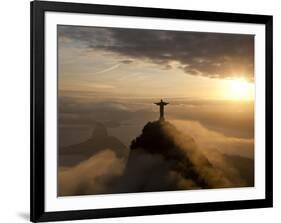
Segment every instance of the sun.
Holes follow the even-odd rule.
[[[254,84],[247,81],[243,79],[237,79],[233,80],[226,80],[226,82],[225,97],[231,100],[238,100],[243,101],[252,100],[254,97]]]

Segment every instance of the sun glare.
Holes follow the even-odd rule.
[[[235,80],[226,80],[226,86],[225,95],[228,99],[233,100],[241,100],[239,101],[246,100],[252,100],[254,97],[254,84],[242,79],[237,79]]]

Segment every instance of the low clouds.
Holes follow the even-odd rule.
[[[74,26],[58,26],[58,37],[78,42],[80,47],[91,50],[102,50],[115,53],[129,59],[122,60],[124,64],[132,63],[135,58],[157,64],[165,69],[170,69],[174,68],[179,69],[190,75],[202,76],[212,78],[244,78],[250,81],[253,81],[254,65],[254,35],[230,34],[214,33],[192,32],[169,31],[151,30],[137,29],[105,28]]]
[[[74,166],[68,167],[60,166],[58,175],[59,179],[59,196],[67,196],[97,194],[124,193],[147,192],[158,191],[181,190],[234,187],[249,186],[253,186],[253,173],[251,172],[253,167],[253,162],[244,159],[239,157],[231,156],[226,157],[221,153],[215,150],[212,151],[199,148],[193,138],[180,132],[169,123],[161,129],[154,129],[155,125],[146,127],[140,137],[135,148],[131,147],[130,153],[123,156],[117,156],[113,148],[105,149],[83,161]],[[154,141],[146,144],[145,137],[154,138]],[[156,147],[165,142],[167,147]],[[166,139],[158,138],[159,134]]]
[[[61,196],[75,195],[92,194],[104,193],[108,191],[111,186],[111,182],[116,177],[121,175],[125,164],[122,160],[117,158],[115,154],[110,150],[104,150],[98,154],[93,156],[87,160],[82,162],[74,167],[66,168],[62,167],[59,169],[58,178],[59,184],[58,186],[59,190],[58,195]]]
[[[224,134],[230,136],[245,138],[252,138],[254,130],[254,106],[253,102],[226,101],[214,100],[202,100],[182,99],[170,98],[170,104],[166,109],[168,119],[189,120],[198,121],[206,127]],[[61,117],[62,123],[77,124],[80,122],[85,124],[89,123],[89,117],[93,120],[98,120],[117,126],[117,122],[124,122],[129,120],[142,119],[146,121],[153,120],[158,118],[158,108],[152,104],[157,99],[144,99],[138,98],[134,99],[118,98],[99,99],[98,95],[87,96],[82,92],[76,92],[77,95],[82,97],[61,96],[59,99],[59,110]]]
[[[189,120],[198,122],[206,128],[220,133],[226,136],[239,138],[252,139],[254,135],[254,104],[251,102],[244,102],[222,101],[215,101],[199,100],[195,101],[189,100],[179,102],[175,101],[169,108],[169,112],[170,118],[178,120]]]
[[[246,157],[253,159],[254,157],[254,139],[252,138],[247,139],[230,136],[226,136],[221,133],[205,128],[199,121],[193,121],[173,120],[172,122],[178,129],[191,135],[196,141],[200,148],[204,151],[221,151],[219,153],[236,155]]]
[[[61,167],[58,174],[59,180],[59,196],[87,195],[92,194],[125,193],[131,193],[145,191],[158,191],[184,189],[197,189],[199,188],[192,180],[183,178],[177,171],[172,171],[170,167],[172,163],[166,160],[160,155],[154,155],[146,153],[142,153],[134,152],[131,157],[131,162],[127,165],[125,159],[119,158],[110,150],[105,150],[93,156],[87,160],[82,162],[76,166],[68,168]]]

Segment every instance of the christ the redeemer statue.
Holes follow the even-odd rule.
[[[164,117],[164,106],[168,105],[170,103],[164,102],[161,98],[161,101],[157,103],[153,103],[159,106],[160,108],[160,115],[159,119],[160,121],[164,121],[165,120]]]

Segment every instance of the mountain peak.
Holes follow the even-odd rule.
[[[190,179],[200,188],[226,187],[229,183],[214,167],[209,161],[203,152],[198,147],[194,139],[190,136],[181,132],[170,122],[163,120],[158,120],[160,121],[149,122],[145,125],[140,136],[133,140],[130,147],[131,151],[127,165],[128,170],[129,168],[134,165],[134,160],[142,154],[149,154],[156,157],[162,157],[169,167],[170,171],[178,173],[186,180]]]
[[[108,133],[106,128],[103,124],[99,123],[96,123],[95,127],[92,133],[92,137],[91,138],[95,139],[104,138],[108,136]]]
[[[158,120],[160,121],[149,122],[145,125],[142,131],[142,134],[132,141],[131,146],[131,150],[140,149],[144,150],[146,152],[153,154],[159,154],[163,156],[167,159],[180,159],[184,155],[184,151],[178,150],[175,140],[172,133],[179,133],[175,126],[170,123],[171,122],[166,121]]]

